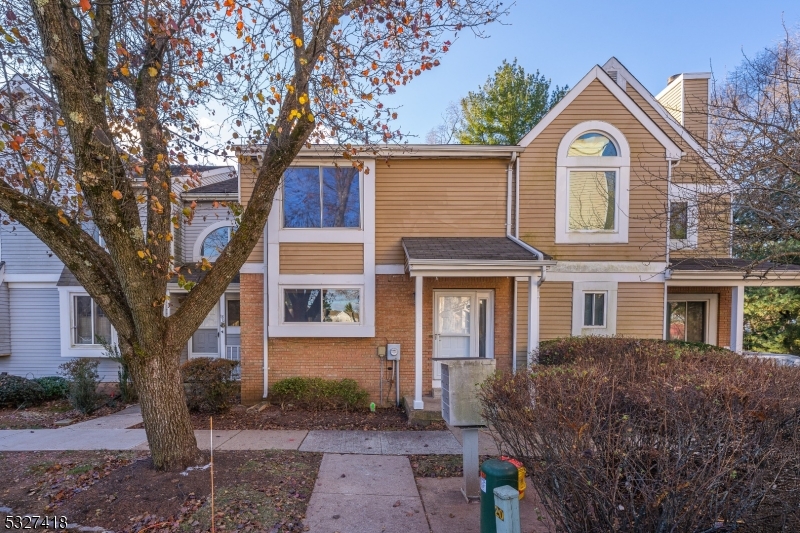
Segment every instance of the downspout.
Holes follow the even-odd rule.
[[[512,369],[516,373],[517,363],[517,341],[518,337],[517,316],[517,300],[518,282],[514,276],[513,289],[512,331]],[[515,163],[517,159],[517,153],[513,151],[507,170],[507,198],[506,221],[506,235],[510,238],[511,230],[512,194],[512,167]]]
[[[671,214],[671,190],[673,163],[675,163],[675,167],[680,164],[680,160],[667,159],[668,163],[667,190],[667,198],[666,225],[665,238],[666,242],[665,249],[665,261],[667,265],[665,276],[663,303],[663,339],[667,341],[668,315],[668,291],[666,282],[669,277],[670,249],[670,236]]]
[[[264,236],[264,252],[263,297],[263,398],[267,399],[269,390],[268,380],[269,370],[268,363],[269,359],[268,354],[268,345],[269,337],[268,333],[269,319],[269,300],[268,259],[269,241],[268,237],[269,231],[268,228]]]
[[[519,196],[520,192],[520,168],[519,161],[517,158],[516,163],[515,173],[516,171],[515,182],[515,237],[519,240],[519,234],[520,212],[519,210],[520,200]]]

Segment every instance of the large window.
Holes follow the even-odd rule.
[[[284,173],[283,204],[283,228],[359,228],[361,224],[361,204],[359,170],[352,167],[291,167]]]
[[[73,314],[73,345],[105,345],[111,343],[112,333],[112,329],[110,321],[100,307],[87,295],[75,295],[72,300]]]
[[[360,323],[360,303],[361,297],[359,289],[292,288],[284,288],[283,292],[284,310],[284,323]]]
[[[558,150],[556,198],[556,243],[626,243],[628,239],[628,211],[630,168],[630,157],[628,145],[621,132],[609,124],[597,121],[590,121],[576,126],[564,136]]]

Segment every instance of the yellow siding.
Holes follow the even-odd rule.
[[[643,283],[619,283],[617,298],[617,324],[616,329],[617,335],[639,338],[654,338],[659,339],[663,338],[664,288],[663,283]]]
[[[246,207],[249,200],[252,194],[255,182],[255,174],[257,169],[255,160],[251,158],[241,158],[239,169],[239,196],[242,206]],[[262,233],[262,235],[246,262],[259,263],[264,263],[264,238]]]
[[[400,264],[405,261],[400,239],[405,236],[505,236],[506,230],[507,160],[393,160],[378,160],[376,167],[376,264]]]
[[[679,123],[683,124],[683,88],[682,83],[676,83],[674,87],[662,96],[659,101],[664,107]]]
[[[364,251],[363,244],[323,243],[280,243],[280,274],[364,274]]]
[[[573,287],[571,282],[544,282],[540,288],[540,340],[542,341],[571,336],[571,331]],[[527,349],[528,281],[519,281],[517,299],[517,349],[518,357],[525,355]]]
[[[701,145],[705,145],[708,135],[709,83],[709,79],[692,79],[684,81],[684,126],[695,138]]]
[[[532,142],[520,156],[521,171],[520,188],[520,238],[554,256],[558,260],[617,260],[642,261],[663,260],[665,251],[665,238],[667,165],[664,148],[645,128],[599,81],[595,80]],[[623,132],[631,148],[631,173],[629,217],[629,240],[628,244],[572,245],[555,245],[555,181],[558,145],[569,129],[586,120],[606,121]]]
[[[655,122],[686,154],[681,160],[681,164],[674,168],[672,177],[673,183],[721,183],[720,179],[713,170],[686,142],[682,140],[662,116],[629,85],[627,92],[633,99]],[[713,207],[704,207],[700,213],[698,246],[695,250],[674,251],[670,253],[671,258],[678,258],[692,256],[715,257],[728,257],[730,253],[728,227],[729,208],[719,204]],[[666,226],[662,225],[657,229],[666,233]]]

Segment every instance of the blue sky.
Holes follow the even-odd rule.
[[[547,1],[517,0],[503,26],[496,24],[487,29],[488,39],[477,39],[466,31],[444,57],[441,65],[404,87],[385,103],[401,106],[399,123],[402,130],[417,135],[408,142],[424,142],[426,133],[441,121],[441,116],[449,102],[458,100],[472,90],[476,90],[504,59],[513,60],[515,56],[526,71],[538,70],[556,84],[573,86],[593,66],[615,56],[654,94],[659,93],[671,74],[713,70],[718,80],[741,62],[744,54],[751,55],[781,39],[784,19],[788,28],[800,29],[800,3],[796,0],[714,1],[706,0],[658,2],[643,0],[607,1]]]

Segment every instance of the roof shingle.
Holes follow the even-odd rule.
[[[403,237],[402,241],[408,260],[451,260],[474,261],[534,261],[540,259],[536,254],[506,237]],[[550,259],[545,254],[544,259]]]

